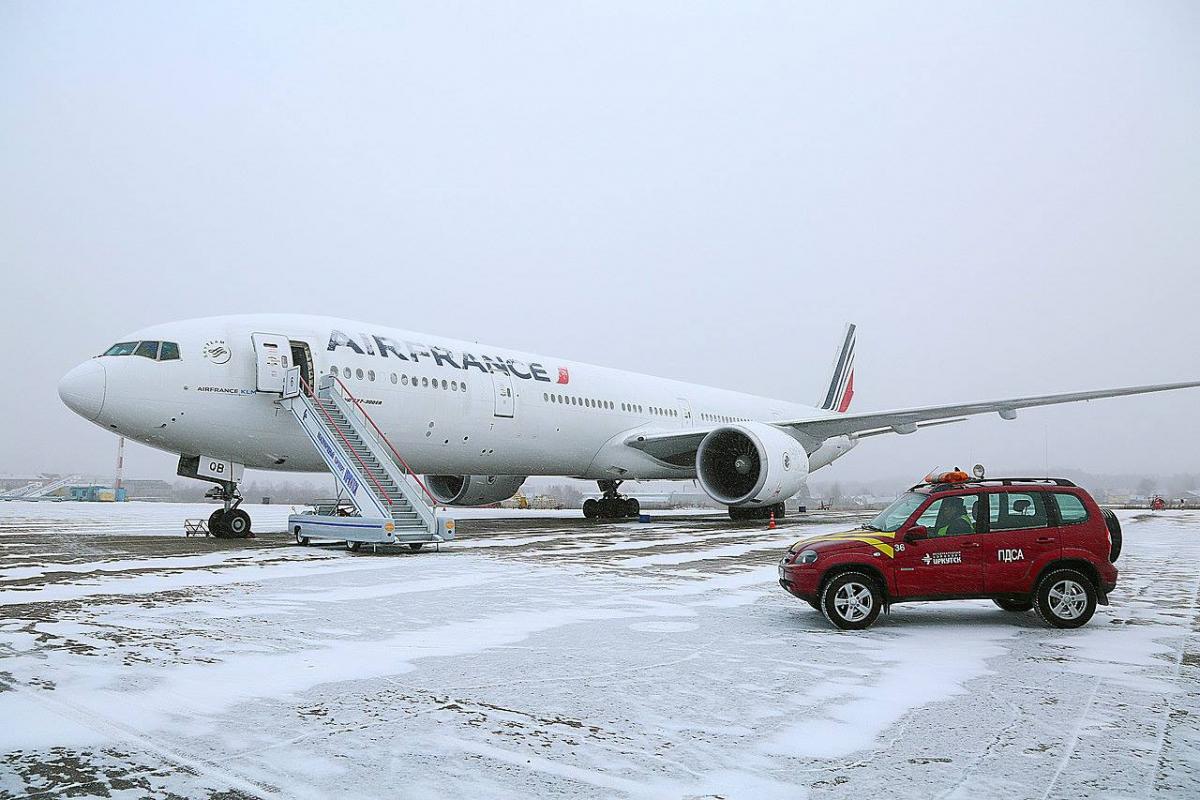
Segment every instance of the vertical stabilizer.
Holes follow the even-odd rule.
[[[834,361],[832,374],[826,391],[819,405],[820,409],[844,413],[849,409],[854,393],[854,365],[856,325],[848,324],[840,347]]]

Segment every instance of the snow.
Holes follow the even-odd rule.
[[[694,514],[662,516],[655,524],[593,523],[557,515],[491,511],[460,525],[460,540],[438,552],[347,553],[335,547],[301,548],[280,535],[243,542],[183,538],[180,523],[196,506],[129,504],[84,508],[71,504],[0,504],[0,719],[20,721],[0,728],[0,796],[28,793],[206,797],[236,790],[245,796],[482,797],[1136,797],[1196,795],[1200,790],[1200,576],[1200,513],[1123,514],[1128,539],[1113,603],[1077,632],[1046,629],[1032,614],[1008,615],[981,601],[900,605],[864,633],[840,633],[777,586],[774,561],[795,538],[852,526],[842,518],[787,519],[777,531]]]

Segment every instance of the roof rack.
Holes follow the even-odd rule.
[[[919,483],[911,487],[909,491],[930,487],[939,489],[969,486],[996,485],[1008,486],[1020,484],[1043,484],[1066,487],[1076,487],[1075,482],[1062,478],[1036,477],[1009,477],[1005,478],[995,478],[973,479],[965,481],[947,483],[943,482],[925,483]]]

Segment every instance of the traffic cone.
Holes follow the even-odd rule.
[[[770,513],[768,528],[768,530],[772,530],[776,529],[776,525],[775,516],[773,510]]]

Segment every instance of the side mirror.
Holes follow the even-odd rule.
[[[928,527],[921,525],[916,525],[906,531],[903,538],[905,542],[909,543],[919,541],[928,538]]]

